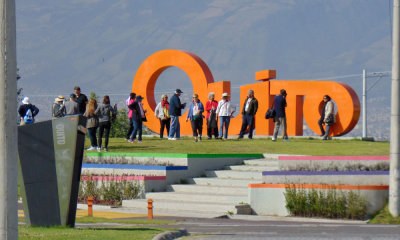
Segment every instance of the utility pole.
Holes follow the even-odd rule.
[[[0,0],[0,240],[9,239],[14,240],[18,239],[18,217],[17,213],[18,209],[17,202],[17,164],[18,160],[17,155],[17,115],[16,111],[17,103],[16,92],[17,94],[16,57],[16,36],[15,13],[15,0]]]
[[[363,113],[362,137],[364,140],[367,136],[367,110],[366,93],[367,95],[366,86],[366,71],[367,70],[363,69],[363,84],[362,101],[362,115]]]
[[[362,140],[368,140],[367,129],[367,118],[368,120],[367,113],[367,92],[373,88],[384,76],[389,76],[390,74],[389,73],[391,72],[375,72],[368,74],[367,75],[367,70],[363,69],[362,88],[362,118],[363,116],[362,125]],[[367,88],[367,78],[374,78],[377,77],[379,78],[372,84],[371,84],[369,88]]]
[[[400,162],[399,154],[400,144],[400,125],[400,77],[399,73],[400,65],[400,6],[400,0],[394,0],[393,5],[393,35],[392,58],[392,80],[391,103],[391,113],[390,158],[390,170],[389,193],[389,211],[394,217],[398,217],[400,212],[399,196],[400,190],[400,186],[399,182],[400,178],[399,172]]]

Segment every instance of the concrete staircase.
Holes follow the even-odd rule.
[[[157,215],[165,215],[193,217],[216,217],[232,213],[236,214],[237,210],[236,205],[249,203],[248,196],[248,183],[260,183],[262,180],[262,171],[271,171],[278,170],[278,161],[273,159],[265,159],[245,160],[242,165],[227,166],[222,170],[212,170],[206,171],[204,177],[189,178],[185,180],[188,184],[173,184],[167,186],[167,192],[156,192],[146,193],[146,199],[124,200],[122,207],[140,213],[147,213],[147,199],[153,199],[153,212]]]

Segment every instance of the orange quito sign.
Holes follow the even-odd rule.
[[[338,82],[326,81],[270,80],[276,78],[276,70],[265,70],[254,73],[257,83],[246,85],[240,87],[240,107],[237,111],[242,109],[242,105],[247,96],[247,91],[251,89],[255,91],[255,96],[259,102],[259,108],[255,118],[256,135],[273,135],[274,120],[264,118],[266,112],[271,105],[275,96],[279,94],[281,89],[285,89],[288,94],[286,99],[287,103],[286,113],[287,119],[287,131],[289,136],[303,136],[303,125],[305,121],[311,130],[320,135],[318,122],[323,104],[323,96],[328,95],[336,102],[338,110],[336,117],[336,123],[332,126],[331,135],[336,136],[344,135],[352,130],[358,122],[360,113],[360,102],[354,90],[346,84]],[[139,67],[132,84],[132,92],[144,96],[143,103],[144,107],[147,111],[147,119],[146,126],[158,134],[160,127],[160,121],[153,115],[156,105],[154,90],[157,79],[163,71],[170,67],[177,67],[184,71],[189,77],[193,86],[193,92],[198,94],[200,100],[204,105],[208,100],[208,92],[214,92],[217,102],[225,91],[230,94],[230,81],[214,82],[213,76],[206,63],[198,56],[189,52],[177,50],[162,50],[151,55]],[[242,120],[241,114],[230,120],[229,135],[236,135],[240,132]],[[181,116],[181,134],[186,135],[192,135],[190,122],[182,121],[186,118],[187,112]],[[204,129],[206,129],[206,121],[204,121]]]

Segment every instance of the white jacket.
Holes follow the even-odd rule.
[[[218,115],[219,116],[231,116],[232,112],[231,102],[229,101],[220,100],[218,104],[218,106],[216,112]]]
[[[155,109],[154,114],[155,112],[155,117],[161,119],[165,118],[164,117],[164,113],[162,105],[161,107],[161,102],[160,102]]]

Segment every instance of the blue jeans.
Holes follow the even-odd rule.
[[[230,120],[230,116],[221,116],[219,117],[220,123],[219,135],[221,138],[223,135],[226,140],[228,135],[228,131]],[[225,125],[225,134],[223,134],[223,128]]]
[[[138,140],[141,141],[142,139],[142,120],[140,119],[138,120],[133,120],[133,129],[132,133],[130,137],[131,140],[135,140],[136,138],[137,133],[138,135]]]
[[[170,116],[171,118],[171,124],[168,138],[174,138],[175,134],[176,136],[176,138],[180,138],[180,129],[179,116]]]
[[[97,143],[96,134],[97,127],[92,127],[94,128],[87,128],[89,137],[91,144],[92,147],[97,147]]]
[[[242,114],[243,119],[242,122],[242,126],[239,137],[242,138],[246,131],[247,127],[248,125],[249,127],[249,136],[248,134],[249,139],[253,139],[252,138],[254,127],[254,116],[246,113],[243,116]]]

